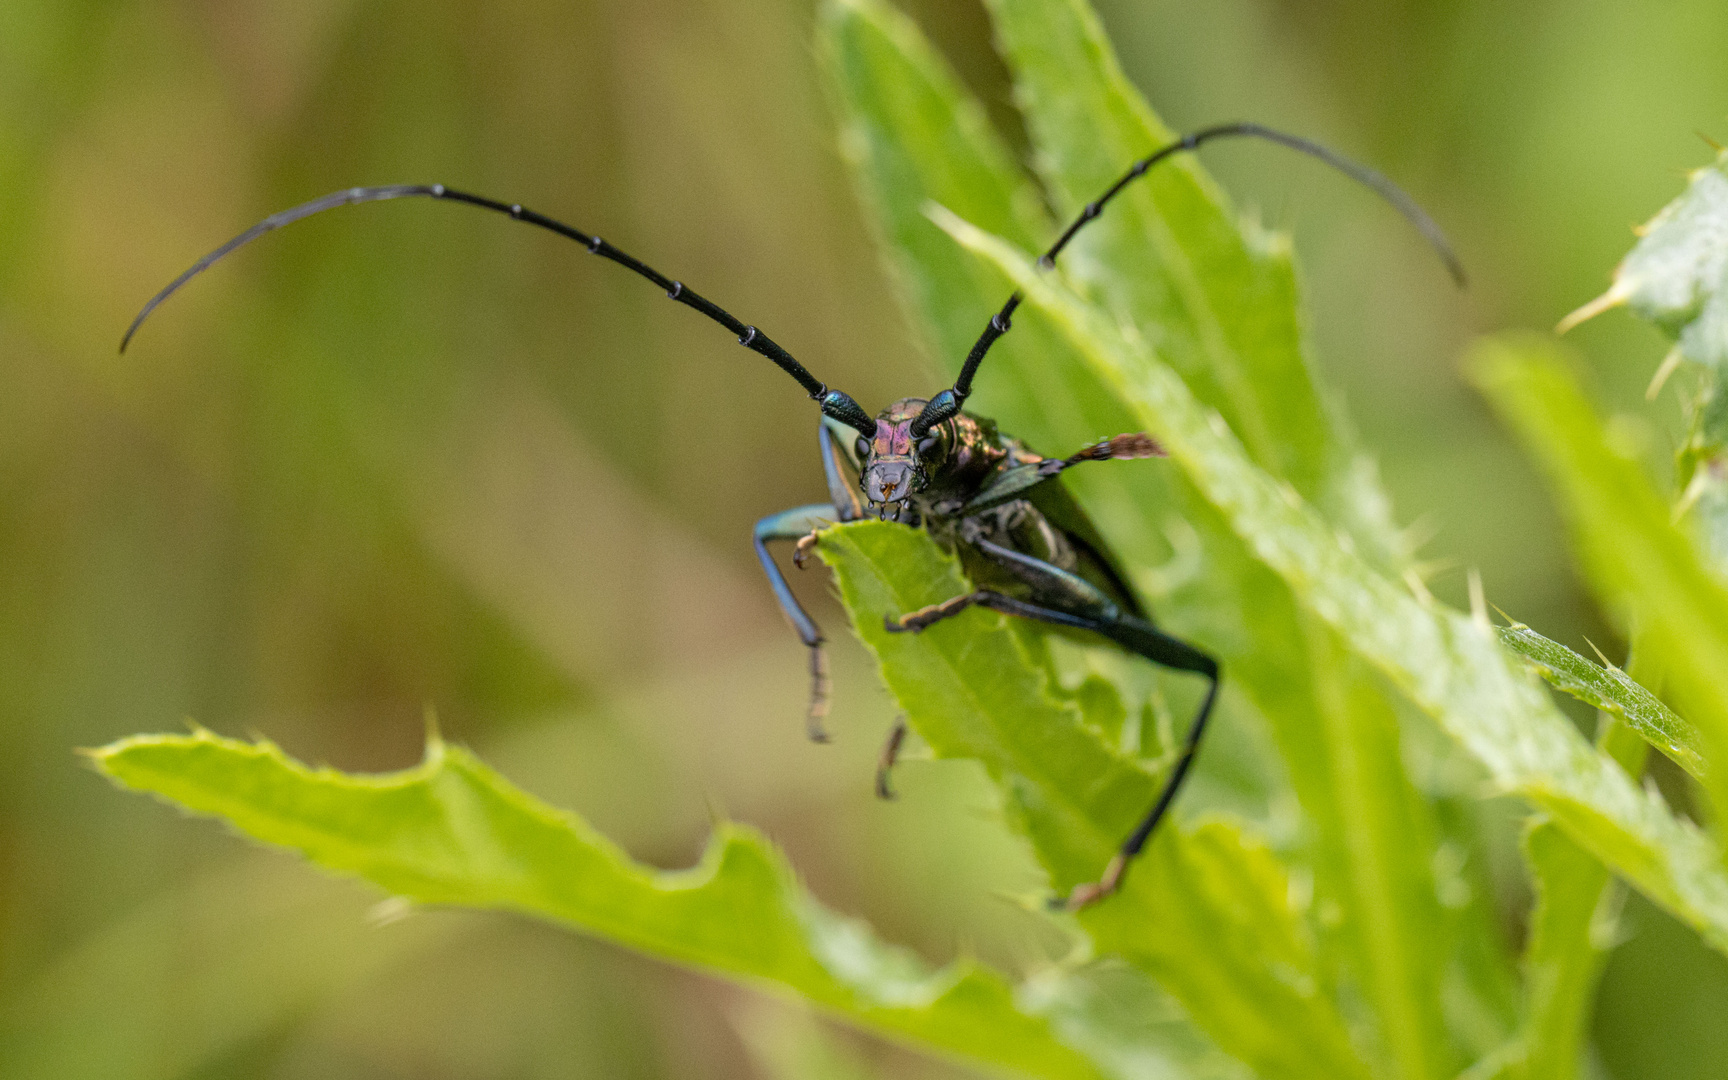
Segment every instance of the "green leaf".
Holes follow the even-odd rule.
[[[1676,341],[1652,385],[1652,392],[1684,360],[1698,366],[1701,376],[1696,391],[1681,391],[1691,428],[1690,437],[1678,454],[1679,480],[1686,492],[1682,503],[1716,567],[1728,573],[1728,380],[1728,226],[1728,151],[1722,151],[1712,165],[1693,171],[1687,189],[1639,230],[1641,239],[1616,269],[1612,286],[1603,296],[1581,308],[1561,324],[1564,328],[1622,302]]]
[[[1479,347],[1470,365],[1473,378],[1545,471],[1568,520],[1585,575],[1598,599],[1626,625],[1638,626],[1643,660],[1661,666],[1667,690],[1700,732],[1706,761],[1728,760],[1728,606],[1728,587],[1703,561],[1697,548],[1671,522],[1671,515],[1638,463],[1612,450],[1596,414],[1580,390],[1558,345],[1533,338],[1493,340]],[[1713,768],[1703,779],[1720,820],[1728,820],[1728,776]]]
[[[1403,771],[1397,716],[1369,670],[1315,618],[1314,640],[1328,643],[1329,651],[1315,649],[1315,684],[1323,696],[1319,727],[1308,733],[1312,762],[1292,762],[1318,780],[1329,781],[1325,799],[1317,792],[1304,799],[1309,813],[1327,813],[1315,854],[1320,879],[1341,901],[1335,933],[1381,1023],[1381,1036],[1400,1077],[1453,1076],[1459,1065],[1440,1006],[1451,937],[1463,930],[1457,915],[1442,908],[1432,869],[1439,830],[1428,807]]]
[[[1601,861],[1577,844],[1546,815],[1537,815],[1526,828],[1520,848],[1536,894],[1523,965],[1525,974],[1523,1017],[1517,1035],[1480,1060],[1459,1080],[1579,1080],[1596,988],[1613,940],[1612,909],[1617,885]],[[1636,736],[1628,736],[1641,750],[1646,749]]]
[[[1440,1005],[1448,967],[1467,926],[1440,909],[1433,880],[1438,824],[1406,775],[1390,707],[1325,625],[1300,610],[1286,585],[1255,559],[1225,521],[1180,475],[1166,468],[1114,467],[1065,474],[1128,566],[1179,565],[1169,534],[1197,536],[1199,557],[1191,573],[1140,575],[1164,624],[1220,656],[1231,688],[1243,692],[1270,722],[1307,819],[1305,855],[1313,863],[1329,936],[1381,1016],[1391,1054],[1410,1076],[1455,1072]],[[1358,548],[1382,562],[1398,561],[1386,500],[1322,401],[1304,356],[1287,245],[1238,222],[1193,161],[1178,160],[1131,188],[1078,239],[1063,263],[1123,315],[1170,347],[1204,399],[1258,432],[1254,451],[1336,515]],[[853,0],[825,7],[820,42],[843,119],[842,143],[907,309],[945,368],[954,369],[1008,291],[995,273],[955,247],[925,215],[932,201],[1030,248],[1047,245],[1059,228],[1041,216],[1011,155],[989,132],[981,111],[908,22],[881,3]],[[1169,137],[1121,74],[1091,12],[1082,4],[1001,2],[991,6],[1037,149],[1034,158],[1059,205],[1074,207],[1101,191],[1131,161]],[[972,403],[1036,446],[1056,449],[1141,425],[1045,319],[1022,317],[992,351]],[[1489,962],[1469,967],[1468,995],[1498,1001],[1512,976],[1497,939],[1467,946]],[[1227,696],[1220,724],[1242,723],[1234,696]]]
[[[1693,171],[1688,188],[1639,230],[1641,239],[1619,265],[1609,292],[1568,320],[1574,322],[1614,304],[1625,303],[1639,316],[1658,325],[1673,338],[1685,359],[1728,373],[1728,242],[1728,151],[1722,151],[1713,165]]]
[[[1165,443],[1172,456],[1266,563],[1286,579],[1304,602],[1429,713],[1483,765],[1499,785],[1547,810],[1574,839],[1719,947],[1728,952],[1728,881],[1713,843],[1634,783],[1617,765],[1593,749],[1505,652],[1491,629],[1397,586],[1353,553],[1299,493],[1256,468],[1221,417],[1202,406],[1179,378],[1141,342],[1126,341],[1109,319],[1038,269],[1021,251],[945,213],[938,218],[962,244],[995,262],[1036,308],[1046,313]]]
[[[1026,640],[1004,616],[974,608],[916,635],[888,633],[883,620],[971,590],[955,563],[923,532],[891,523],[861,522],[824,531],[818,550],[834,571],[861,638],[880,658],[884,677],[915,729],[938,756],[978,759],[1003,791],[1011,818],[1023,829],[1058,889],[1094,880],[1156,795],[1156,781],[1138,761],[1113,753],[1069,705],[1050,698],[1044,668],[1026,652]],[[1078,916],[1100,953],[1120,955],[1153,973],[1221,1047],[1267,1077],[1366,1076],[1322,983],[1304,926],[1289,905],[1287,875],[1268,851],[1228,822],[1212,821],[1195,828],[1162,828],[1130,871],[1120,892]]]
[[[1601,861],[1581,847],[1546,817],[1538,817],[1527,828],[1521,848],[1536,891],[1524,960],[1525,1002],[1520,1034],[1499,1057],[1524,1080],[1574,1080],[1578,1077],[1598,982],[1616,931],[1614,921],[1622,889]],[[1605,715],[1597,745],[1632,776],[1641,773],[1650,748],[1640,735],[1612,713]]]
[[[1618,667],[1598,665],[1518,622],[1509,626],[1495,628],[1502,642],[1529,662],[1530,668],[1558,689],[1621,720],[1693,776],[1703,780],[1706,771],[1699,734],[1696,729]]]
[[[957,963],[934,973],[909,953],[883,944],[862,924],[827,911],[800,888],[784,859],[760,834],[740,825],[721,825],[698,864],[690,870],[664,872],[637,863],[579,818],[544,805],[498,776],[466,751],[432,739],[422,765],[396,774],[358,776],[302,766],[268,743],[249,744],[200,731],[192,735],[135,736],[91,753],[98,769],[125,786],[153,793],[196,813],[218,816],[252,839],[296,850],[324,869],[355,876],[414,901],[507,910],[546,918],[656,956],[766,989],[794,993],[860,1027],[1002,1071],[1049,1077],[1101,1077],[1087,1058],[1054,1038],[1047,1021],[1019,1010],[1003,978],[973,963]]]
[[[1322,400],[1303,349],[1288,241],[1239,220],[1192,154],[1175,158],[1121,192],[1103,215],[1078,235],[1061,259],[1071,278],[1142,330],[1156,335],[1160,352],[1200,397],[1218,409],[1242,436],[1255,460],[1346,520],[1360,542],[1388,551],[1395,542],[1384,498],[1362,489],[1360,473]],[[1032,160],[1066,222],[1121,177],[1128,164],[1175,140],[1123,74],[1096,15],[1083,0],[989,0],[994,24],[1015,78],[1016,99],[1027,120],[1036,151]],[[988,224],[936,196],[943,206],[982,226]],[[1047,231],[1028,247],[1042,248],[1055,237]]]
[[[1580,1076],[1599,981],[1617,931],[1615,920],[1624,889],[1600,859],[1583,848],[1545,815],[1531,819],[1520,847],[1534,887],[1536,902],[1531,914],[1524,958],[1523,1017],[1518,1035],[1497,1056],[1507,1072],[1524,1080],[1576,1080]],[[1641,774],[1650,745],[1621,718],[1605,713],[1597,745],[1632,776]]]
[[[1563,329],[1622,301],[1677,341],[1651,385],[1651,397],[1684,360],[1698,366],[1697,389],[1681,394],[1692,432],[1677,456],[1677,474],[1685,490],[1678,509],[1689,516],[1703,550],[1718,571],[1728,569],[1728,399],[1723,378],[1728,374],[1728,180],[1728,154],[1720,154],[1714,166],[1694,172],[1687,190],[1640,230],[1641,239],[1617,269],[1611,290],[1561,323]],[[1673,536],[1658,517],[1661,509],[1635,467],[1613,461],[1574,389],[1558,388],[1570,417],[1531,416],[1520,389],[1504,388],[1502,412],[1524,414],[1518,422],[1528,442],[1546,444],[1540,454],[1569,496],[1576,533],[1601,532],[1584,514],[1585,507],[1628,515],[1659,536],[1667,555],[1674,556]],[[1537,918],[1561,924],[1552,934],[1536,922],[1529,965],[1532,1007],[1527,1025],[1531,1076],[1576,1074],[1575,1052],[1563,1042],[1569,1026],[1581,1026],[1582,1003],[1599,965],[1598,949],[1587,937],[1581,912],[1563,913],[1568,901],[1544,901]],[[1629,677],[1611,666],[1601,669],[1520,627],[1500,633],[1556,686],[1617,716],[1644,738],[1705,783],[1721,817],[1723,784],[1705,775],[1705,739]],[[1617,510],[1575,493],[1581,487],[1609,488],[1618,483],[1630,497]],[[1586,857],[1555,844],[1556,858],[1578,879],[1592,872],[1583,866]],[[1647,632],[1666,621],[1666,612],[1643,607],[1638,629],[1642,642],[1655,643]],[[1614,596],[1616,589],[1603,580],[1619,571],[1596,563],[1591,569],[1599,595]],[[1535,960],[1536,947],[1547,937],[1554,940],[1546,963]],[[1641,643],[1638,662],[1646,666],[1652,652]],[[1502,376],[1518,362],[1503,361]],[[1568,437],[1554,437],[1560,428],[1571,429]],[[1525,347],[1538,354],[1547,346]],[[1542,1005],[1552,1017],[1544,1024]]]
[[[1178,1003],[1139,968],[1119,960],[1106,959],[1075,968],[1059,967],[1029,979],[1022,992],[1071,1044],[1084,1049],[1094,1060],[1124,1076],[1182,1078],[1186,1080],[1250,1080],[1251,1072],[1237,1060],[1228,1056],[1197,1032]]]
[[[1520,1045],[1522,1074],[1532,1080],[1563,1080],[1576,1077],[1596,982],[1606,957],[1607,937],[1595,923],[1611,878],[1602,862],[1576,844],[1549,819],[1534,821],[1524,836],[1522,850],[1537,893],[1525,963],[1527,1018]]]

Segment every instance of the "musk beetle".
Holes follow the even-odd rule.
[[[424,196],[484,208],[565,236],[656,284],[672,299],[699,311],[785,371],[820,405],[819,446],[828,486],[828,500],[766,517],[754,529],[754,545],[779,604],[809,652],[812,686],[808,720],[810,737],[822,742],[828,691],[822,633],[794,597],[767,546],[770,541],[795,541],[794,562],[801,567],[822,526],[873,517],[925,530],[959,556],[976,589],[933,606],[887,619],[888,630],[914,633],[974,605],[1099,637],[1155,664],[1204,677],[1208,687],[1154,804],[1095,881],[1076,889],[1060,904],[1075,910],[1112,892],[1173,802],[1188,773],[1220,686],[1218,661],[1192,645],[1157,629],[1099,534],[1057,477],[1082,462],[1150,457],[1162,452],[1146,433],[1122,434],[1093,443],[1066,457],[1043,457],[963,408],[979,368],[993,343],[1008,331],[1022,296],[1016,291],[990,320],[968,355],[954,384],[929,398],[905,397],[872,416],[846,393],[829,388],[765,333],[602,239],[528,209],[436,184],[350,188],[272,215],[197,261],[144,306],[122,338],[121,351],[148,316],[175,291],[227,254],[274,229],[338,206]],[[1138,161],[1076,217],[1039,261],[1049,269],[1066,246],[1122,189],[1161,162],[1218,138],[1245,137],[1267,140],[1318,159],[1377,192],[1425,235],[1461,285],[1463,271],[1437,226],[1408,196],[1381,175],[1308,140],[1248,122],[1193,131]],[[887,797],[887,772],[906,732],[897,722],[883,753],[876,786]]]

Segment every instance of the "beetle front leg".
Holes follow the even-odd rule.
[[[827,742],[829,738],[822,722],[828,711],[830,684],[821,631],[794,597],[783,573],[767,548],[767,542],[777,540],[813,541],[816,530],[834,522],[836,509],[830,504],[815,504],[793,509],[761,519],[753,530],[754,546],[781,609],[810,653],[811,695],[807,713],[807,732],[813,742]]]

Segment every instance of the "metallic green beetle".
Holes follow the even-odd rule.
[[[1156,664],[1204,677],[1208,687],[1158,797],[1095,882],[1076,889],[1062,903],[1074,910],[1112,892],[1173,802],[1190,768],[1220,687],[1220,664],[1201,650],[1158,629],[1127,583],[1100,535],[1056,477],[1080,462],[1151,457],[1163,453],[1152,438],[1136,432],[1092,443],[1066,458],[1045,458],[998,432],[994,422],[962,411],[980,364],[995,340],[1008,331],[1022,296],[1015,292],[992,318],[969,353],[953,386],[928,399],[903,398],[872,418],[850,396],[826,386],[764,333],[600,238],[522,207],[434,184],[347,189],[273,215],[202,258],[149,301],[124,334],[121,351],[150,313],[185,283],[226,255],[269,231],[338,206],[408,197],[427,197],[474,205],[558,233],[652,281],[671,298],[701,312],[791,375],[820,406],[819,440],[829,500],[771,515],[756,524],[753,542],[776,597],[810,655],[812,690],[808,719],[810,736],[821,742],[829,689],[820,630],[796,601],[766,544],[774,540],[797,541],[793,560],[800,566],[824,525],[872,517],[924,529],[959,556],[975,590],[887,621],[889,631],[917,632],[973,605],[1105,639]],[[1161,161],[1217,138],[1246,136],[1272,141],[1316,158],[1374,189],[1427,236],[1460,284],[1463,272],[1436,225],[1408,196],[1378,174],[1307,140],[1247,122],[1192,132],[1139,161],[1075,219],[1040,260],[1047,269],[1070,241],[1118,192]],[[897,724],[884,751],[876,785],[887,796],[886,778],[906,729]],[[842,441],[855,434],[849,457]]]

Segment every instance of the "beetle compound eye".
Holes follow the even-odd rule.
[[[867,459],[869,456],[871,445],[868,440],[860,435],[855,444],[855,451],[856,455],[860,461]]]
[[[939,440],[937,436],[930,435],[918,441],[917,450],[920,456],[925,457],[930,456],[938,447]]]

